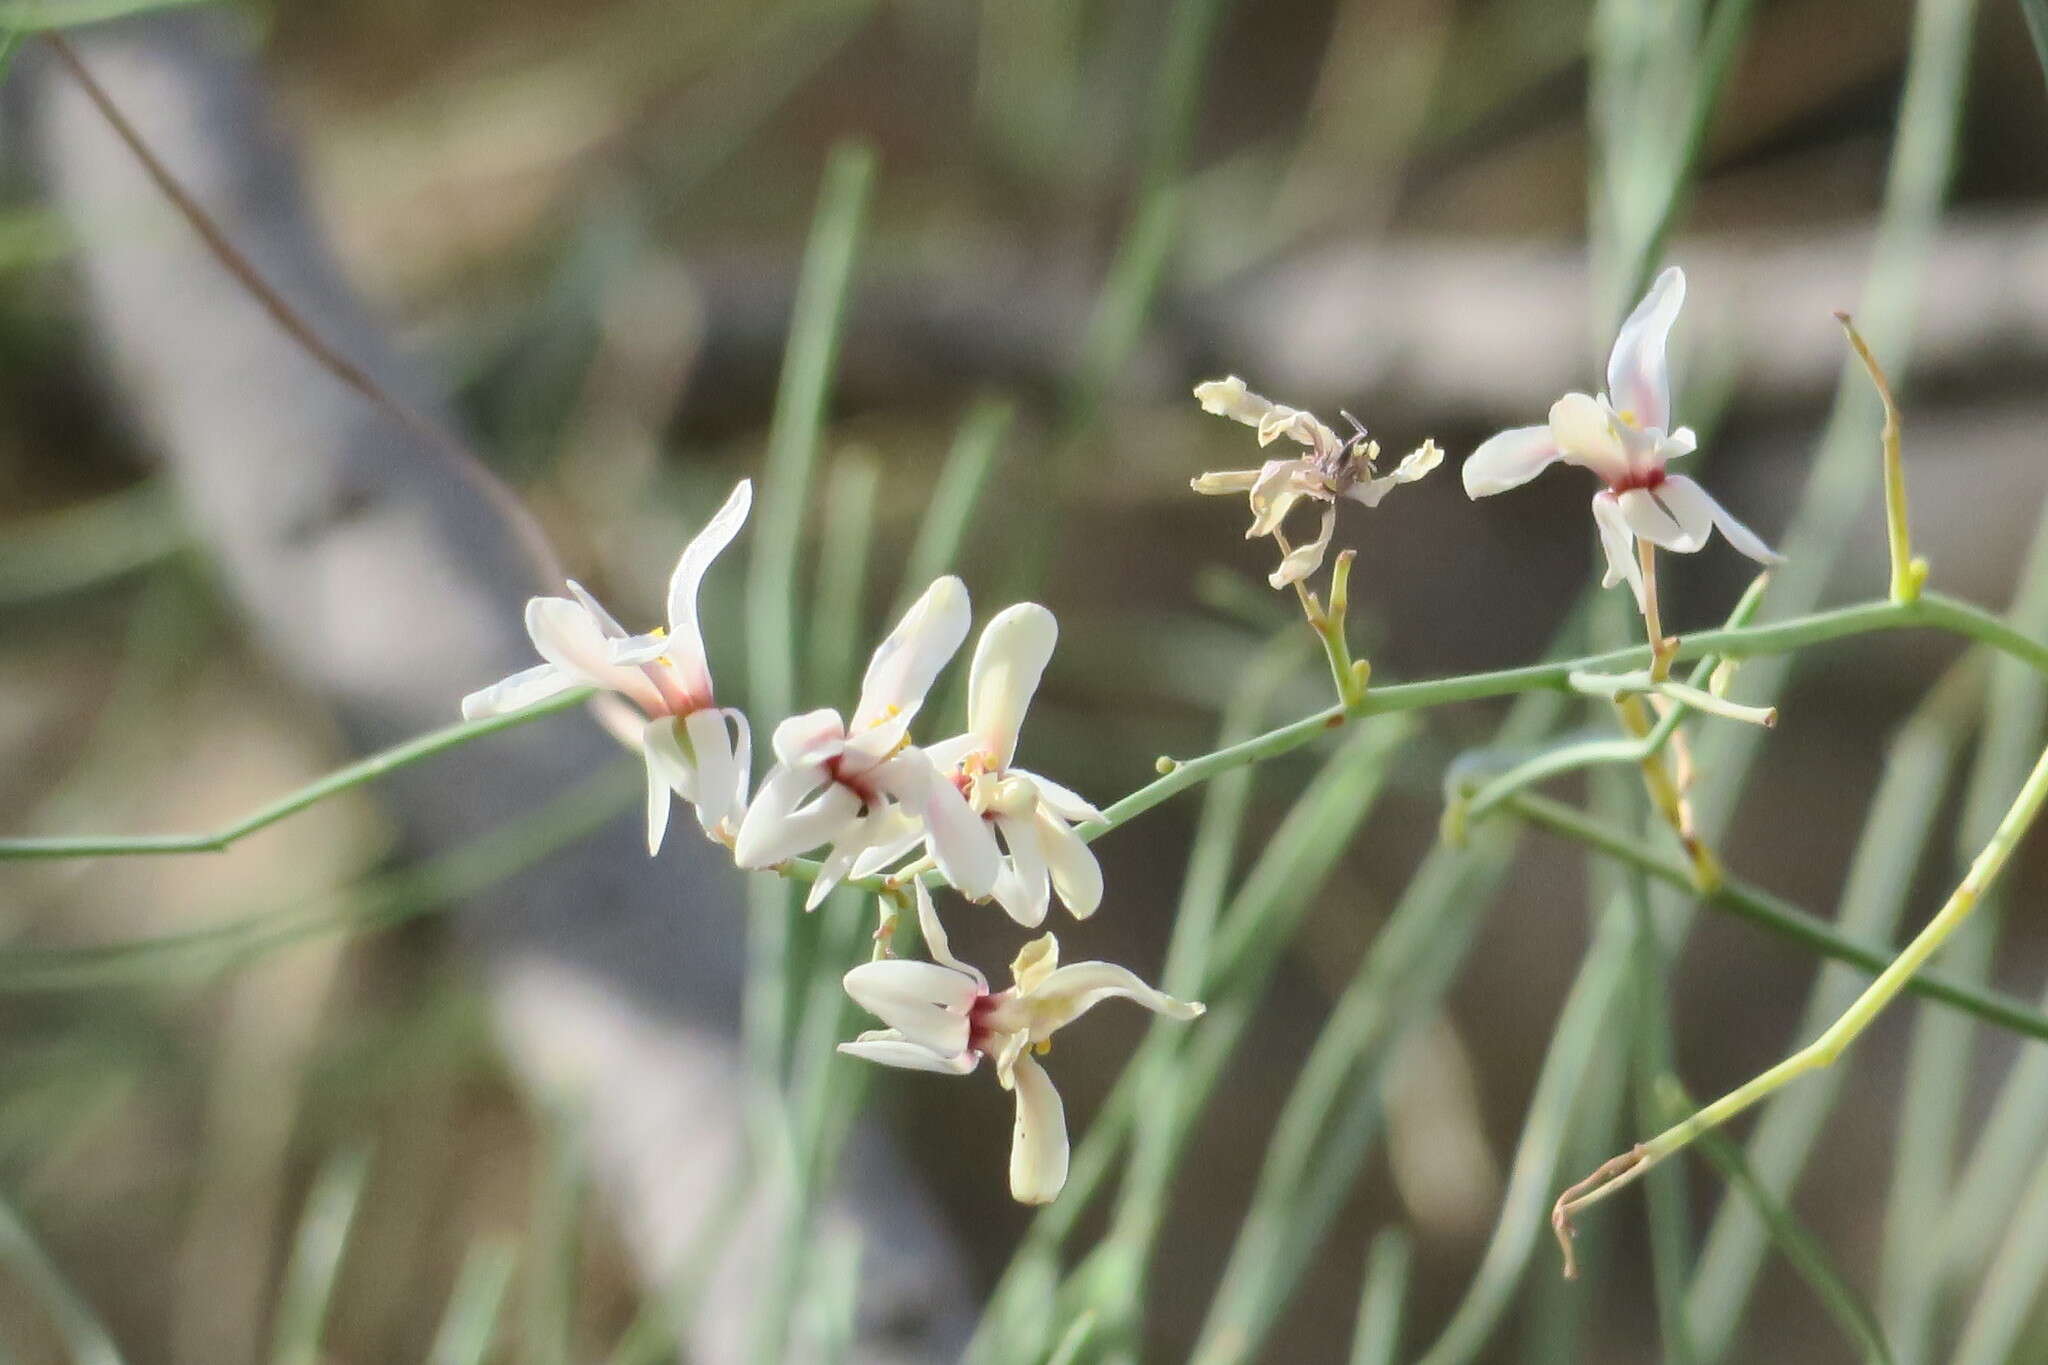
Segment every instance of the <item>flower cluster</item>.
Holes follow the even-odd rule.
[[[996,901],[1019,925],[1038,927],[1055,897],[1078,919],[1092,915],[1104,895],[1101,868],[1077,826],[1103,823],[1103,814],[1075,791],[1014,763],[1023,721],[1057,642],[1057,621],[1043,605],[1022,602],[997,614],[980,634],[969,673],[967,732],[920,748],[910,730],[940,672],[964,644],[972,619],[967,589],[956,576],[935,580],[872,654],[852,716],[823,708],[781,721],[772,732],[773,766],[750,797],[751,731],[744,714],[716,703],[697,611],[698,590],[710,565],[742,528],[751,503],[751,485],[742,480],[717,514],[683,550],[669,583],[666,627],[633,636],[574,581],[567,597],[534,597],[525,611],[528,634],[544,662],[464,698],[465,717],[499,716],[586,686],[621,698],[640,712],[635,737],[646,768],[648,849],[658,853],[676,796],[693,805],[706,835],[729,846],[741,868],[771,871],[822,848],[805,906],[813,910],[841,881],[888,872],[891,886],[913,887],[930,962],[884,960],[858,966],[845,978],[848,992],[892,1028],[863,1036],[844,1050],[885,1064],[964,1073],[989,1054],[1001,1084],[1019,1097],[1011,1189],[1024,1202],[1049,1201],[1065,1180],[1067,1141],[1059,1096],[1028,1050],[1046,1050],[1051,1034],[1105,998],[1122,995],[1175,1018],[1194,1018],[1202,1008],[1161,995],[1123,968],[1093,961],[1060,968],[1053,935],[1036,939],[1016,958],[1014,987],[992,995],[982,974],[954,959],[921,874],[929,867],[968,899]]]
[[[700,584],[747,518],[752,487],[744,480],[681,555],[668,584],[666,626],[633,636],[580,586],[527,603],[526,628],[543,662],[463,699],[466,717],[506,714],[577,688],[596,688],[638,715],[625,729],[646,763],[648,849],[659,851],[675,797],[694,806],[701,827],[746,869],[797,871],[796,859],[815,852],[807,911],[848,879],[875,879],[891,903],[912,895],[929,960],[876,959],[845,973],[846,992],[885,1024],[840,1049],[885,1065],[965,1075],[988,1057],[999,1083],[1017,1096],[1009,1184],[1021,1202],[1050,1201],[1066,1181],[1068,1145],[1062,1102],[1038,1060],[1055,1033],[1102,1001],[1120,996],[1168,1018],[1195,1019],[1204,1007],[1164,995],[1124,968],[1097,961],[1060,966],[1057,940],[1047,932],[1017,953],[1010,988],[993,992],[984,973],[954,958],[926,881],[933,874],[970,900],[997,902],[1019,926],[1040,927],[1057,898],[1078,921],[1096,912],[1104,877],[1086,839],[1111,824],[1086,798],[1015,762],[1023,723],[1058,640],[1053,614],[1035,602],[1012,605],[988,621],[972,654],[965,733],[919,746],[912,729],[937,678],[964,644],[973,620],[966,586],[951,575],[932,582],[873,653],[850,715],[826,707],[782,720],[772,731],[773,766],[753,789],[749,720],[717,704],[697,611]],[[1683,275],[1668,269],[1623,326],[1608,366],[1608,393],[1560,398],[1545,425],[1506,431],[1483,444],[1463,467],[1465,490],[1474,498],[1516,487],[1559,460],[1591,469],[1607,483],[1592,505],[1608,560],[1606,583],[1630,582],[1662,659],[1651,546],[1693,552],[1717,529],[1740,551],[1768,564],[1777,557],[1690,479],[1666,472],[1667,461],[1694,449],[1691,430],[1671,427],[1666,341],[1683,299]],[[1347,561],[1340,558],[1327,611],[1302,584],[1325,561],[1341,499],[1376,507],[1394,487],[1424,478],[1444,457],[1429,439],[1382,475],[1379,446],[1347,412],[1352,435],[1343,438],[1313,414],[1260,397],[1235,376],[1196,386],[1203,409],[1255,428],[1262,448],[1284,437],[1306,453],[1192,480],[1198,493],[1246,493],[1253,519],[1248,538],[1272,536],[1283,556],[1270,584],[1296,588],[1330,655],[1346,703],[1364,692],[1364,665],[1352,665],[1341,637]],[[1316,536],[1290,546],[1282,524],[1303,500],[1324,506]],[[1644,685],[1671,690],[1659,668]]]
[[[1545,424],[1503,431],[1482,444],[1462,466],[1463,487],[1473,500],[1518,487],[1555,462],[1587,467],[1606,483],[1591,505],[1607,563],[1603,587],[1628,581],[1641,610],[1651,606],[1638,542],[1688,554],[1703,548],[1716,528],[1740,552],[1768,566],[1780,558],[1691,478],[1666,472],[1669,460],[1693,452],[1697,437],[1689,427],[1672,428],[1667,341],[1685,297],[1684,273],[1674,266],[1663,271],[1621,328],[1608,361],[1608,391],[1596,397],[1574,391],[1555,402]],[[1344,440],[1311,413],[1262,398],[1234,376],[1197,385],[1193,392],[1205,411],[1255,427],[1262,448],[1283,436],[1309,449],[1306,457],[1268,461],[1260,469],[1206,473],[1191,481],[1197,493],[1248,493],[1254,520],[1246,538],[1272,535],[1285,556],[1269,580],[1276,589],[1300,582],[1320,568],[1333,532],[1339,497],[1375,507],[1394,486],[1421,478],[1438,465],[1442,454],[1430,440],[1406,457],[1390,475],[1372,475],[1379,448],[1347,413],[1355,434]],[[1317,539],[1288,549],[1280,523],[1303,497],[1326,504]]]

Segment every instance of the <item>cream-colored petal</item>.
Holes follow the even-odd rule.
[[[1044,1204],[1055,1198],[1066,1183],[1070,1156],[1063,1104],[1048,1075],[1029,1054],[1018,1057],[1013,1070],[1016,1110],[1009,1174],[1012,1197],[1025,1204]]]
[[[1221,494],[1248,493],[1256,484],[1260,474],[1259,470],[1208,471],[1190,479],[1190,487],[1198,493],[1214,495]]]
[[[1703,547],[1712,530],[1711,514],[1704,508],[1682,499],[1676,501],[1665,498],[1660,490],[1632,489],[1618,494],[1617,499],[1625,523],[1636,537],[1675,552],[1690,553]]]
[[[1510,490],[1528,482],[1564,455],[1548,423],[1503,431],[1485,441],[1464,463],[1460,474],[1468,497],[1475,499]]]
[[[642,749],[645,760],[646,796],[646,828],[649,856],[657,856],[664,840],[675,796],[671,785],[657,766],[651,750]]]
[[[1279,528],[1294,505],[1304,494],[1303,481],[1310,469],[1310,463],[1302,459],[1270,461],[1261,468],[1258,481],[1248,496],[1254,520],[1246,533],[1247,540],[1270,535]]]
[[[1054,615],[1042,605],[1026,602],[1008,607],[989,622],[980,636],[971,666],[968,699],[969,728],[998,769],[1007,767],[1014,754],[1021,725],[1056,645],[1058,630]]]
[[[1053,934],[1047,933],[1027,943],[1021,948],[1011,964],[1011,972],[1014,985],[1012,991],[1004,994],[1013,1002],[1029,995],[1048,977],[1059,968],[1059,950],[1057,940]]]
[[[519,711],[585,684],[552,663],[542,663],[516,673],[496,683],[468,694],[461,700],[461,715],[466,721],[508,714]]]
[[[892,720],[907,724],[920,708],[935,677],[964,641],[972,622],[968,592],[959,578],[947,575],[933,582],[876,650],[864,677],[860,702],[848,730],[855,734]]]
[[[1045,975],[1032,990],[1026,992],[1032,1040],[1042,1041],[1100,1003],[1111,998],[1126,998],[1156,1013],[1180,1020],[1191,1020],[1206,1012],[1202,1003],[1181,1001],[1152,987],[1128,969],[1112,963],[1092,961],[1064,966]]]
[[[1104,886],[1100,865],[1089,845],[1080,839],[1060,816],[1050,809],[1041,807],[1036,816],[1041,842],[1054,888],[1061,902],[1076,919],[1083,919],[1093,914],[1101,902]]]
[[[708,832],[715,831],[724,821],[737,817],[744,808],[743,785],[745,778],[739,770],[725,710],[698,710],[670,726],[681,725],[684,751],[694,762],[695,773],[694,790],[686,793],[696,806],[699,823]]]
[[[1293,548],[1283,558],[1279,567],[1269,575],[1269,584],[1276,589],[1280,589],[1311,576],[1321,567],[1334,531],[1337,508],[1332,504],[1325,508],[1316,538]]]
[[[857,1039],[839,1044],[837,1050],[844,1054],[895,1068],[959,1075],[971,1074],[979,1062],[979,1053],[968,1051],[947,1055],[941,1055],[907,1040],[895,1030],[875,1030],[862,1033]]]
[[[1629,476],[1630,467],[1625,448],[1615,428],[1613,415],[1596,399],[1583,393],[1569,393],[1552,405],[1549,416],[1552,437],[1564,460],[1588,469],[1610,485],[1624,483]]]
[[[920,930],[927,952],[934,962],[961,973],[971,979],[977,985],[977,993],[987,993],[986,977],[976,968],[957,959],[951,951],[949,939],[938,916],[931,892],[921,881],[913,881],[913,888]]]
[[[935,963],[900,959],[887,959],[859,964],[847,972],[842,981],[850,998],[912,1043],[944,1056],[965,1051],[970,1031],[968,1012],[981,993],[979,982],[952,968]]]
[[[708,663],[701,633],[697,601],[702,581],[714,559],[732,542],[746,520],[752,501],[751,480],[742,479],[706,525],[683,549],[669,581],[666,606],[670,647],[668,652],[688,688],[708,698],[712,695]]]
[[[1681,518],[1703,518],[1719,529],[1732,547],[1758,563],[1768,566],[1783,563],[1783,557],[1775,552],[1744,524],[1732,516],[1727,509],[1689,477],[1673,475],[1667,478],[1657,491]]]
[[[1606,562],[1601,586],[1608,589],[1624,580],[1629,584],[1640,611],[1644,608],[1644,586],[1635,551],[1635,543],[1615,495],[1609,490],[1603,489],[1592,499],[1592,509]]]
[[[860,797],[816,769],[778,767],[770,772],[742,818],[735,840],[735,859],[739,866],[753,871],[766,868],[835,840],[856,820],[861,804]]]
[[[844,747],[846,736],[845,724],[837,711],[823,708],[784,719],[771,734],[771,749],[779,764],[791,767],[816,765],[839,753]]]
[[[994,822],[1008,849],[1008,857],[1004,859],[994,889],[995,899],[1016,923],[1029,929],[1041,925],[1050,906],[1051,884],[1044,851],[1035,817],[1027,816],[999,816]]]
[[[657,688],[641,669],[612,663],[609,652],[611,639],[602,621],[581,602],[557,597],[534,597],[526,605],[525,624],[531,640],[543,658],[582,685],[593,685],[624,694],[650,716],[667,711]]]
[[[1036,772],[1013,767],[1010,775],[1028,780],[1035,789],[1041,802],[1070,823],[1100,822],[1105,818],[1101,810],[1071,789]]]
[[[1662,271],[1620,329],[1608,362],[1608,397],[1617,409],[1629,415],[1636,426],[1663,430],[1670,426],[1670,385],[1667,351],[1668,336],[1685,299],[1685,277],[1675,265]]]

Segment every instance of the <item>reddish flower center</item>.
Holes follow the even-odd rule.
[[[873,785],[865,780],[865,774],[849,774],[845,769],[845,755],[835,754],[823,761],[824,771],[831,780],[852,792],[860,799],[864,807],[870,807],[879,803],[879,793]]]
[[[1610,490],[1617,495],[1630,491],[1642,490],[1647,491],[1660,487],[1666,480],[1666,471],[1660,467],[1653,467],[1641,473],[1631,473],[1619,482],[1610,483]]]
[[[993,1033],[987,1019],[996,1007],[996,998],[992,995],[983,992],[970,1004],[968,1012],[969,1032],[968,1051],[980,1055],[988,1055]]]

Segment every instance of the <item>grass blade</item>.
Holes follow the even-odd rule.
[[[334,1287],[371,1162],[368,1147],[357,1147],[334,1156],[322,1167],[309,1193],[280,1294],[271,1357],[275,1365],[319,1365],[323,1357],[321,1344]]]
[[[1413,1267],[1413,1248],[1405,1233],[1396,1227],[1385,1229],[1375,1236],[1368,1254],[1349,1365],[1396,1365],[1402,1328],[1403,1308]]]
[[[81,1294],[73,1287],[12,1204],[0,1200],[0,1260],[8,1264],[50,1315],[73,1365],[124,1365],[124,1359],[112,1336]]]
[[[465,1258],[429,1354],[428,1365],[483,1365],[495,1341],[503,1305],[517,1266],[517,1248],[509,1241],[487,1238],[473,1245]]]

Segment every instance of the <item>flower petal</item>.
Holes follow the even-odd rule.
[[[740,867],[752,870],[767,868],[838,838],[859,817],[860,797],[816,768],[777,767],[768,774],[742,820],[735,839],[734,858]]]
[[[1301,482],[1310,469],[1310,462],[1304,459],[1274,460],[1263,466],[1248,498],[1254,519],[1246,534],[1248,540],[1271,534],[1281,526],[1292,507],[1304,493]]]
[[[1206,472],[1190,479],[1190,487],[1198,493],[1211,495],[1220,494],[1247,493],[1256,485],[1260,471],[1254,470]]]
[[[1665,269],[1623,324],[1610,355],[1607,372],[1608,399],[1637,426],[1646,429],[1667,429],[1670,422],[1670,388],[1666,341],[1685,299],[1685,276],[1676,266]]]
[[[827,707],[785,719],[777,725],[771,736],[771,749],[780,764],[792,767],[815,765],[843,750],[846,736],[845,725],[838,712]]]
[[[979,1054],[970,1051],[944,1056],[906,1040],[894,1030],[875,1030],[862,1033],[856,1040],[839,1044],[837,1050],[842,1053],[891,1067],[958,1075],[970,1074],[979,1063]]]
[[[1684,476],[1669,476],[1657,491],[1681,518],[1697,517],[1711,522],[1737,551],[1766,566],[1782,563],[1783,559],[1693,480]]]
[[[696,805],[699,822],[707,832],[714,831],[725,820],[740,813],[744,806],[742,783],[725,710],[699,710],[680,721],[689,754],[694,757],[695,777],[694,789],[687,793]]]
[[[675,646],[674,657],[685,666],[693,660],[701,669],[705,660],[697,603],[700,585],[712,562],[731,543],[747,519],[752,499],[751,480],[743,478],[737,483],[722,506],[682,551],[668,583],[666,609],[669,635]]]
[[[992,893],[1001,865],[1000,852],[993,833],[951,781],[937,774],[922,751],[911,749],[877,768],[872,777],[878,788],[896,797],[925,820],[928,849],[946,881],[971,899],[984,899]]]
[[[1505,430],[1488,439],[1465,462],[1460,473],[1467,496],[1474,499],[1510,490],[1527,482],[1563,456],[1550,427],[1545,424]]]
[[[1604,589],[1626,580],[1634,594],[1639,611],[1644,609],[1644,587],[1639,564],[1636,557],[1634,538],[1622,514],[1617,498],[1610,490],[1603,489],[1592,499],[1592,510],[1607,563],[1602,583]]]
[[[1610,485],[1622,484],[1629,478],[1630,466],[1625,448],[1616,430],[1614,415],[1597,400],[1582,393],[1569,393],[1552,405],[1549,416],[1553,439],[1566,461],[1588,469]]]
[[[516,673],[491,685],[468,694],[461,700],[461,714],[465,721],[503,715],[521,710],[584,684],[553,663],[542,663]]]
[[[999,770],[1007,767],[1014,755],[1021,725],[1057,642],[1058,627],[1052,612],[1037,603],[1020,603],[1005,609],[989,622],[981,634],[971,666],[968,699],[969,727]]]
[[[667,710],[655,685],[639,668],[614,664],[609,655],[611,637],[605,632],[604,621],[583,602],[557,597],[534,597],[527,602],[524,624],[533,643],[542,657],[580,685],[593,685],[624,694],[649,715],[663,714]]]
[[[1090,916],[1100,905],[1104,886],[1101,868],[1091,848],[1053,811],[1041,806],[1036,819],[1054,889],[1071,914],[1078,919]]]
[[[1677,553],[1692,553],[1703,547],[1712,532],[1711,513],[1703,507],[1683,499],[1666,499],[1662,490],[1632,489],[1619,494],[1617,500],[1625,522],[1636,537]]]
[[[1315,539],[1295,547],[1285,555],[1279,567],[1269,575],[1269,584],[1276,589],[1280,589],[1313,575],[1321,566],[1333,534],[1336,517],[1336,509],[1333,503],[1325,507],[1318,534]]]
[[[995,823],[1008,848],[1009,856],[1002,862],[994,888],[994,897],[1015,922],[1023,927],[1034,928],[1042,924],[1050,905],[1051,888],[1048,868],[1036,819],[1026,816],[998,816]]]
[[[1068,1178],[1069,1146],[1062,1101],[1042,1067],[1029,1055],[1018,1057],[1013,1071],[1016,1099],[1016,1112],[1009,1175],[1012,1197],[1025,1204],[1045,1204],[1057,1196]]]
[[[959,578],[947,575],[933,582],[876,650],[864,677],[860,702],[848,731],[854,734],[891,719],[906,723],[918,710],[937,674],[963,643],[972,622],[967,590]]]
[[[1191,1020],[1206,1012],[1202,1003],[1180,1001],[1148,985],[1127,968],[1101,961],[1088,961],[1061,967],[1046,975],[1028,994],[1031,1037],[1040,1042],[1103,1001],[1114,998],[1127,998],[1153,1012],[1182,1020]]]
[[[985,993],[987,988],[986,978],[978,969],[957,959],[951,951],[948,935],[938,917],[930,890],[921,880],[912,882],[920,929],[927,952],[934,962],[970,977],[976,984],[980,993]]]
[[[675,795],[667,778],[658,766],[652,747],[643,747],[643,757],[645,762],[647,843],[650,856],[657,856],[664,839]]]
[[[1011,776],[1024,778],[1033,785],[1042,804],[1071,823],[1099,822],[1105,819],[1102,811],[1072,790],[1038,773],[1014,767],[1009,770]]]
[[[912,1043],[947,1057],[966,1050],[970,1031],[968,1011],[983,992],[972,977],[938,963],[900,959],[887,959],[859,964],[847,972],[842,980],[849,997]]]

